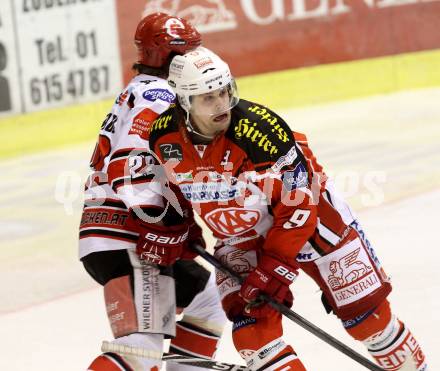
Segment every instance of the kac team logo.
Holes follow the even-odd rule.
[[[152,102],[157,100],[158,99],[159,99],[166,102],[171,103],[175,100],[175,95],[169,91],[165,89],[150,89],[152,90],[148,90],[143,93],[143,98],[147,100]]]
[[[242,234],[252,229],[257,225],[261,218],[261,213],[257,210],[248,210],[240,208],[227,208],[223,209],[218,209],[206,214],[205,219],[209,225],[213,227],[215,230],[224,235],[231,236]]]

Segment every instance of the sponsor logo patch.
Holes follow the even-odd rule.
[[[251,271],[256,263],[256,259],[255,254],[245,250],[232,249],[232,251],[226,253],[220,257],[220,261],[225,265],[231,268],[234,272],[241,273],[247,273]]]
[[[295,160],[298,156],[295,145],[285,154],[287,155],[280,156],[276,163],[272,166],[272,170],[277,173],[285,166],[292,165]]]
[[[168,43],[171,45],[185,45],[186,43],[186,41],[182,39],[176,39],[172,40]]]
[[[160,130],[164,129],[168,127],[170,122],[172,119],[172,115],[167,115],[165,116],[161,116],[155,120],[151,126],[150,132],[157,131],[155,130]]]
[[[359,324],[369,316],[373,311],[374,310],[371,310],[367,312],[352,319],[342,321],[343,327],[346,329],[351,328]]]
[[[222,79],[223,77],[222,73],[221,75],[215,76],[217,77],[212,78],[209,80],[205,81],[206,86],[207,85],[211,83],[215,82]]]
[[[243,316],[234,319],[232,330],[233,331],[237,330],[252,324],[256,323],[258,321],[253,317],[247,317]]]
[[[142,96],[143,96],[143,98],[149,101],[153,102],[159,99],[166,102],[171,103],[175,100],[175,96],[174,93],[170,92],[169,90],[163,89],[152,89],[144,92]]]
[[[270,344],[265,348],[258,353],[258,355],[259,359],[263,359],[270,355],[272,355],[277,352],[283,347],[285,346],[285,345],[283,341],[279,341],[274,344]]]
[[[237,124],[234,126],[235,138],[239,140],[246,139],[254,143],[259,149],[272,155],[278,153],[279,149],[276,144],[272,141],[268,139],[268,135],[263,133],[263,131],[259,130],[257,123],[250,121],[247,117],[239,120]],[[272,136],[269,137],[272,139]]]
[[[360,247],[355,250],[342,257],[341,259],[331,261],[329,265],[329,270],[331,273],[328,277],[328,282],[332,289],[335,290],[339,289],[345,286],[363,276],[368,275],[372,270],[371,266],[368,266],[357,258],[360,252]]]
[[[223,175],[217,172],[209,172],[208,174],[210,179],[214,181],[219,181],[224,180],[224,179]]]
[[[203,58],[194,62],[194,65],[199,69],[200,69],[208,65],[213,64],[213,62],[211,58],[210,57],[206,57],[204,58]]]
[[[405,337],[403,341],[392,349],[386,354],[382,355],[373,355],[379,365],[385,369],[389,369],[396,370],[401,369],[407,362],[408,357],[412,358],[413,362],[411,366],[413,370],[423,370],[426,368],[423,365],[425,361],[425,356],[422,351],[417,341],[409,331]]]
[[[177,143],[171,143],[169,144],[161,144],[159,147],[162,157],[164,161],[167,161],[171,159],[176,159],[180,161],[183,159],[183,153],[181,145]]]
[[[292,191],[298,188],[307,187],[308,183],[308,174],[306,168],[301,163],[296,166],[294,170],[285,171],[281,177],[283,184],[284,188],[288,191]]]
[[[299,261],[308,261],[313,260],[312,255],[313,257],[313,253],[298,253],[296,257],[296,260]]]
[[[278,118],[273,115],[269,109],[254,105],[250,107],[249,106],[248,111],[255,113],[261,121],[269,123],[272,127],[271,132],[275,134],[278,138],[280,140],[284,143],[290,142],[289,136],[283,126],[278,123]]]
[[[182,69],[183,71],[184,66],[183,64],[175,62],[172,62],[170,65],[170,69],[176,69],[181,71]]]
[[[180,30],[184,30],[185,28],[184,24],[178,19],[176,18],[170,18],[165,22],[165,26],[167,31],[167,34],[171,36],[176,39],[180,39]]]
[[[175,173],[176,182],[180,183],[181,182],[194,180],[193,179],[192,171],[184,173]]]
[[[373,267],[366,251],[362,246],[360,240],[357,239],[347,244],[336,252],[321,258],[316,261],[322,277],[326,279],[328,286],[337,306],[340,307],[352,303],[361,298],[373,293],[382,286],[380,279]]]
[[[296,256],[296,260],[300,262],[311,261],[318,259],[320,256],[313,248],[310,244],[306,244],[300,251]]]
[[[218,202],[232,200],[240,196],[242,190],[244,186],[233,185],[229,185],[224,182],[209,182],[207,183],[203,183],[185,184],[179,186],[184,197],[189,201],[198,203],[202,203],[216,201]]]
[[[146,108],[137,115],[133,120],[132,125],[129,132],[130,135],[135,134],[139,136],[144,140],[148,140],[150,131],[150,128],[152,123],[158,115],[157,113],[147,108]]]

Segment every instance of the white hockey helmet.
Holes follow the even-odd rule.
[[[173,88],[177,95],[180,104],[185,111],[189,114],[191,109],[191,102],[193,96],[209,93],[221,89],[227,89],[229,96],[229,106],[225,107],[224,111],[230,110],[238,103],[239,99],[235,81],[231,74],[228,64],[213,52],[203,47],[200,47],[183,55],[176,55],[170,64],[168,80],[169,85]]]

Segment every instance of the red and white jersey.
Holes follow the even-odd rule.
[[[136,168],[136,160],[142,161],[139,156],[145,155],[149,147],[148,141],[151,123],[175,101],[175,95],[168,85],[166,80],[148,75],[141,74],[133,78],[116,100],[110,112],[102,123],[98,141],[91,162],[92,170],[106,174],[106,181],[119,196],[129,208],[143,204],[153,204],[160,199],[150,200],[145,199],[146,195],[142,193],[145,185],[150,186],[148,180],[142,177],[132,177],[133,170],[126,167]],[[137,197],[138,193],[142,198]]]
[[[151,181],[149,177],[141,172],[152,158],[148,155],[150,126],[159,115],[168,109],[175,99],[175,94],[170,88],[166,80],[154,76],[139,74],[132,79],[119,95],[102,123],[97,143],[90,164],[93,171],[86,184],[86,200],[80,227],[80,235],[79,252],[80,258],[92,252],[133,247],[138,237],[134,223],[130,215],[130,210],[136,207],[150,206],[163,207],[163,202],[160,193],[160,186]]]
[[[225,133],[218,136],[208,145],[194,145],[186,130],[182,113],[176,108],[171,108],[152,124],[150,138],[150,147],[166,165],[168,179],[179,188],[184,198],[191,203],[195,211],[199,214],[222,244],[232,245],[244,249],[262,249],[287,260],[292,264],[294,259],[310,261],[328,253],[342,240],[354,218],[347,204],[335,193],[309,147],[305,135],[293,132],[278,114],[262,106],[245,100],[241,100],[231,113],[231,124]]]

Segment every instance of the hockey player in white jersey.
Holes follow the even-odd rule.
[[[137,27],[135,41],[138,52],[138,60],[132,68],[137,74],[117,98],[109,114],[105,117],[91,162],[93,172],[86,184],[85,203],[80,227],[79,256],[89,274],[103,286],[108,318],[115,338],[91,364],[87,370],[100,371],[127,370],[156,370],[161,368],[162,347],[165,338],[172,337],[170,351],[205,358],[213,358],[226,319],[221,306],[213,275],[193,260],[196,255],[190,251],[191,244],[204,244],[200,227],[195,223],[191,207],[179,199],[169,208],[158,191],[162,185],[152,182],[146,169],[151,159],[147,153],[150,124],[174,102],[175,95],[165,80],[172,57],[193,50],[201,44],[201,38],[196,29],[183,19],[162,13],[154,13],[141,20]],[[189,370],[195,367],[168,363],[167,370]],[[183,312],[183,318],[175,324],[175,311]],[[174,209],[181,209],[183,217]]]

